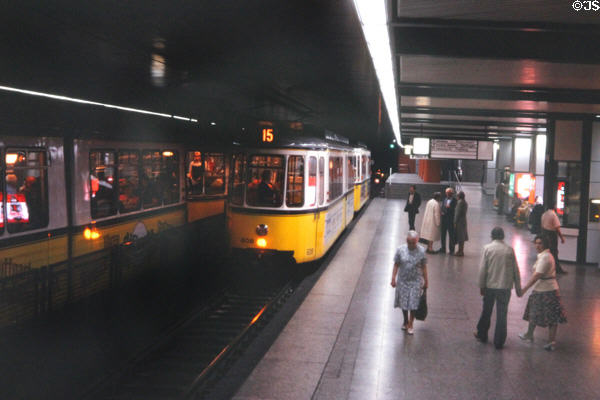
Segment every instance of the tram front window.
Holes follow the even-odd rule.
[[[274,207],[280,207],[282,204],[283,194],[282,196],[284,173],[284,156],[254,155],[250,157],[246,198],[247,204],[251,206]]]

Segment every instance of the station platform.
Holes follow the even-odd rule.
[[[548,352],[543,349],[547,336],[547,328],[536,328],[534,343],[522,342],[517,336],[527,325],[522,316],[529,292],[522,299],[512,293],[508,317],[508,337],[503,350],[496,350],[491,343],[483,344],[476,341],[472,334],[480,315],[482,302],[476,281],[482,246],[490,241],[490,230],[497,225],[505,227],[506,242],[515,248],[524,285],[528,280],[536,256],[531,234],[526,230],[510,225],[491,209],[492,198],[481,194],[480,187],[463,187],[468,204],[469,239],[462,258],[442,254],[428,255],[429,288],[428,293],[429,314],[425,322],[415,321],[414,335],[410,336],[401,330],[402,312],[393,308],[394,289],[389,285],[396,246],[404,242],[408,226],[403,200],[374,199],[301,306],[233,398],[237,400],[262,399],[545,399],[600,399],[600,273],[596,267],[571,264],[563,265],[569,274],[558,277],[563,300],[568,316],[568,323],[559,326],[556,351]],[[416,226],[422,225],[418,214]],[[493,336],[495,316],[490,331]]]

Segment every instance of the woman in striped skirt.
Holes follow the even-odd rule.
[[[558,323],[567,323],[566,314],[560,298],[559,288],[556,278],[556,270],[554,257],[550,254],[548,239],[546,236],[536,236],[534,241],[536,249],[538,253],[537,259],[534,265],[534,272],[530,280],[522,289],[522,296],[529,288],[533,287],[533,291],[529,298],[524,314],[523,319],[530,322],[526,333],[519,334],[519,337],[523,340],[533,341],[533,334],[536,326],[549,327],[549,338],[548,343],[543,347],[549,351],[554,350],[556,344],[555,342]]]

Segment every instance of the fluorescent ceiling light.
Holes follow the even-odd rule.
[[[412,154],[419,155],[428,155],[430,151],[430,142],[429,138],[416,137],[413,140],[412,146],[413,144]]]
[[[180,119],[192,122],[197,122],[197,120],[185,117],[181,117],[169,114],[155,112],[147,110],[133,108],[97,102],[83,99],[73,98],[67,96],[57,95],[29,90],[22,89],[0,85],[0,90],[48,98],[56,100],[72,102],[83,104],[99,106],[114,109],[156,116],[167,118],[171,118]]]
[[[354,0],[354,4],[362,27],[363,32],[373,63],[382,95],[395,137],[401,146],[400,119],[398,113],[395,78],[393,70],[393,61],[387,23],[386,0]]]

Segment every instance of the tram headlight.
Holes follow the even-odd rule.
[[[268,226],[264,224],[259,224],[258,226],[257,224],[256,231],[255,229],[257,235],[260,236],[266,236],[268,233]]]
[[[256,242],[257,246],[261,248],[265,248],[267,246],[267,242],[265,238],[258,238]]]

